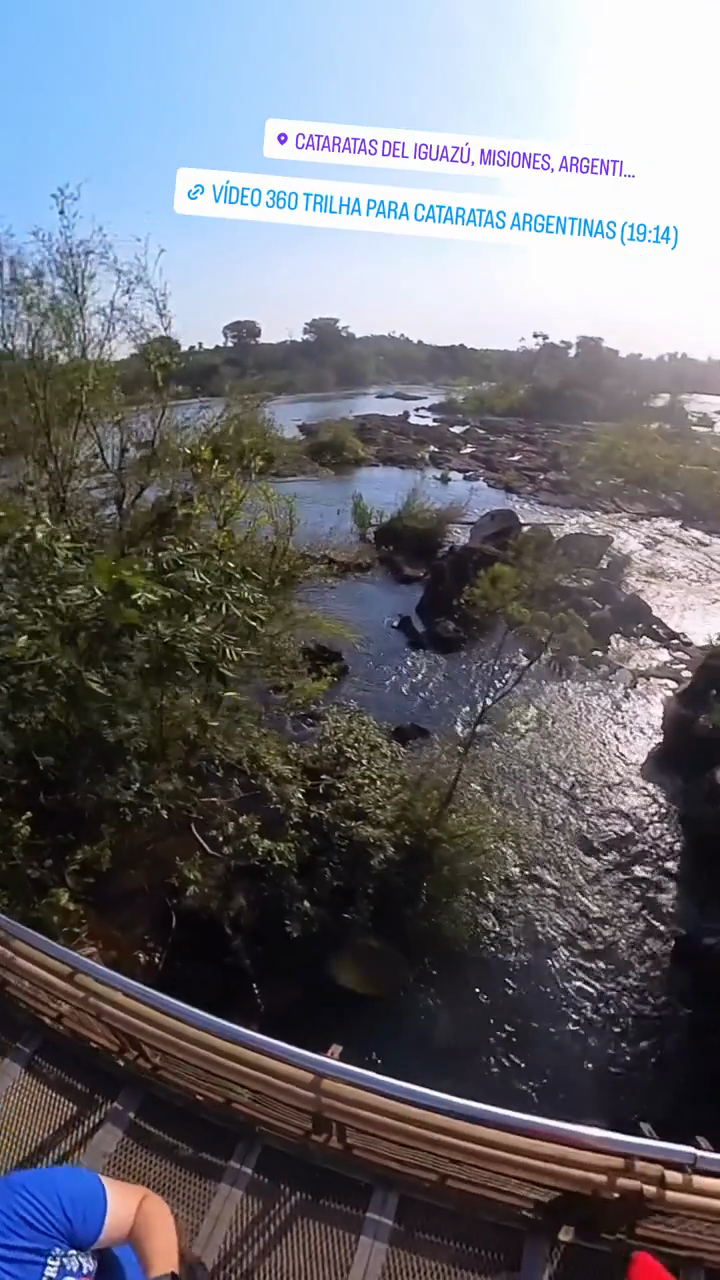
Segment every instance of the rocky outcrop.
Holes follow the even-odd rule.
[[[458,652],[464,647],[468,639],[467,635],[458,624],[449,619],[439,618],[430,624],[428,628],[428,636],[431,647],[440,653],[448,654]]]
[[[689,779],[684,787],[679,807],[679,821],[689,850],[702,850],[703,859],[712,861],[720,869],[720,767],[715,767],[696,779]]]
[[[465,546],[450,546],[431,566],[427,582],[415,611],[427,629],[434,629],[441,620],[455,621],[460,611],[462,596],[467,587],[476,580],[478,576],[501,558],[502,552],[494,546]]]
[[[426,565],[435,559],[443,545],[444,531],[439,522],[421,518],[411,513],[400,513],[390,517],[377,526],[373,534],[376,550],[381,561],[386,561],[391,565],[402,565],[406,568]]]
[[[606,651],[615,635],[631,639],[645,637],[662,644],[690,642],[665,624],[637,593],[624,591],[620,583],[629,558],[613,552],[611,536],[589,532],[568,533],[556,539],[548,525],[523,526],[516,512],[503,507],[483,514],[472,528],[467,544],[449,547],[438,555],[430,566],[422,596],[415,611],[426,629],[431,646],[446,653],[460,649],[469,620],[464,614],[463,596],[467,588],[493,565],[509,560],[520,536],[532,543],[534,553],[543,563],[555,561],[557,570],[547,591],[547,600],[538,595],[538,608],[571,610],[584,622],[596,647]]]
[[[499,508],[483,513],[474,524],[469,535],[467,547],[494,547],[501,550],[507,550],[511,542],[522,531],[522,523],[516,512],[510,508]]]

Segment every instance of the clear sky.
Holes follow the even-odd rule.
[[[178,333],[184,343],[219,341],[222,324],[236,318],[257,318],[269,340],[300,334],[303,322],[314,315],[337,315],[357,333],[397,331],[432,341],[494,346],[512,345],[538,327],[557,338],[596,333],[623,350],[678,351],[720,356],[720,333],[714,307],[720,256],[711,230],[692,229],[692,249],[647,258],[448,241],[181,217],[173,212],[174,174],[179,165],[282,174],[283,165],[262,157],[263,127],[268,116],[537,139],[607,141],[611,155],[661,148],[666,158],[669,192],[691,228],[717,206],[711,171],[717,164],[720,0],[25,0],[5,7],[1,27],[0,221],[22,232],[49,218],[49,194],[58,184],[83,182],[85,208],[122,238],[145,234],[165,249]],[[291,163],[285,171],[312,177],[463,189],[446,177]],[[475,191],[499,189],[489,179]]]

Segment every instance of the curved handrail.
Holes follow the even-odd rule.
[[[73,952],[0,913],[0,932],[81,974],[103,983],[108,987],[188,1026],[234,1044],[268,1055],[288,1065],[309,1071],[320,1077],[361,1088],[380,1096],[452,1117],[532,1138],[544,1139],[611,1155],[640,1158],[701,1173],[720,1174],[720,1154],[689,1145],[671,1143],[515,1111],[453,1096],[381,1074],[293,1046],[202,1012]]]

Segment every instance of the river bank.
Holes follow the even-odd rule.
[[[464,413],[455,393],[418,388],[370,389],[362,393],[309,398],[288,397],[268,402],[266,409],[284,434],[302,438],[307,445],[325,430],[324,423],[340,419],[348,423],[364,449],[366,466],[392,467],[448,477],[454,473],[471,482],[482,481],[506,496],[511,495],[561,510],[627,514],[648,518],[673,517],[711,533],[720,533],[720,525],[707,501],[652,486],[651,491],[621,473],[613,475],[612,464],[600,475],[586,462],[587,451],[599,434],[612,430],[612,426],[588,422],[562,423]],[[714,440],[715,427],[720,416],[720,397],[695,396],[682,398],[690,426],[697,425],[690,438]],[[683,432],[678,429],[678,443],[682,446]],[[317,470],[302,464],[306,474]]]

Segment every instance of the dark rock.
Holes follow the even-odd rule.
[[[452,546],[432,564],[426,585],[416,609],[417,614],[427,628],[439,618],[454,619],[459,610],[462,596],[466,588],[485,570],[502,558],[502,551],[488,542],[478,546]]]
[[[603,558],[607,553],[612,544],[612,537],[608,535],[585,532],[572,532],[564,535],[557,540],[555,547],[557,555],[562,557],[571,565],[578,568],[597,568]]]
[[[566,601],[568,605],[582,620],[587,621],[595,613],[601,612],[601,607],[598,601],[578,590],[567,596]]]
[[[392,552],[383,552],[379,558],[382,565],[398,583],[411,584],[417,583],[425,579],[427,571],[423,566],[409,565],[398,555]]]
[[[714,864],[720,859],[720,767],[712,769],[695,781],[689,782],[684,789],[679,808],[679,821],[688,846],[692,849],[701,851],[704,859],[710,858]]]
[[[665,704],[663,712],[663,750],[684,775],[697,777],[720,765],[720,724],[714,723],[720,692],[720,650],[712,649],[703,658],[692,675]]]
[[[415,741],[428,739],[431,735],[430,731],[426,728],[414,722],[410,722],[406,724],[399,724],[393,727],[391,734],[392,739],[401,746],[406,746]]]
[[[426,635],[422,632],[418,628],[410,615],[401,615],[393,626],[407,637],[411,649],[424,650],[428,648],[428,641]]]
[[[467,637],[460,627],[449,619],[440,618],[428,628],[428,634],[431,647],[441,653],[453,653],[461,650],[467,641]]]
[[[609,608],[616,617],[619,609],[623,617],[623,593],[620,587],[610,580],[596,574],[591,584],[591,594],[601,607]]]
[[[613,615],[624,635],[626,628],[632,628],[653,624],[655,616],[649,604],[636,593],[629,593],[621,596],[613,607]]]
[[[418,401],[426,398],[421,394],[414,394],[401,390],[388,390],[377,392],[375,399],[393,399],[405,401]]]
[[[613,613],[607,608],[592,611],[587,619],[587,628],[592,638],[601,648],[607,648],[616,629]]]
[[[720,938],[713,936],[707,936],[686,933],[675,937],[671,952],[671,964],[690,971],[693,975],[702,979],[709,978],[720,979]]]
[[[621,582],[626,570],[629,566],[631,562],[631,556],[620,553],[613,553],[608,558],[607,563],[603,571],[603,577],[607,580],[617,585]]]
[[[394,555],[418,563],[427,564],[436,558],[443,545],[443,532],[437,523],[413,518],[411,514],[406,516],[395,515],[378,525],[373,534],[376,548],[380,555]]]
[[[478,547],[489,544],[503,550],[507,549],[512,539],[520,533],[522,527],[520,519],[515,511],[509,508],[499,508],[483,513],[476,521],[471,530],[467,545],[471,547]]]
[[[302,655],[312,676],[319,678],[326,678],[341,679],[349,674],[349,666],[340,650],[318,643],[311,643],[302,645]]]

